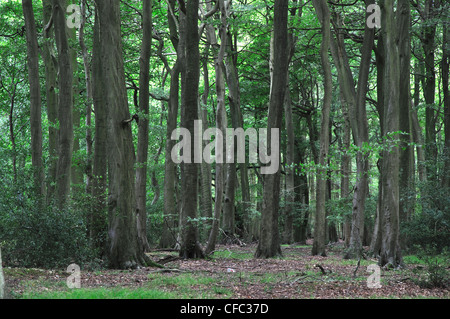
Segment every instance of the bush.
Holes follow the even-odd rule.
[[[446,255],[445,250],[443,255],[437,255],[435,246],[429,246],[424,249],[419,249],[417,256],[419,260],[425,263],[425,271],[420,273],[419,272],[419,277],[415,280],[418,285],[423,288],[445,288],[450,285],[450,280],[449,273],[447,269],[449,259],[447,253]]]
[[[63,211],[50,207],[40,210],[34,204],[32,200],[26,199],[21,199],[21,205],[13,205],[15,201],[7,202],[8,209],[0,212],[0,242],[3,246],[4,261],[11,266],[51,268],[66,267],[72,263],[82,264],[87,261],[93,259],[94,255],[90,248],[86,227],[84,214],[71,208]]]
[[[402,225],[402,235],[407,239],[410,246],[418,245],[424,249],[429,246],[434,246],[439,254],[445,248],[450,248],[450,202],[449,189],[442,188],[439,182],[429,181],[420,185],[420,197],[417,201],[418,207],[416,214],[412,217],[410,221],[406,222]]]

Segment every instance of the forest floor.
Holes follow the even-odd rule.
[[[105,299],[119,298],[126,299],[141,298],[196,299],[200,298],[211,299],[227,298],[240,299],[350,298],[427,298],[450,299],[449,278],[444,278],[446,286],[438,288],[425,288],[420,282],[424,282],[430,275],[429,267],[414,256],[405,256],[405,268],[398,270],[380,270],[380,288],[368,288],[368,278],[376,274],[368,271],[368,266],[376,263],[375,259],[347,260],[342,259],[343,243],[327,247],[327,257],[311,256],[311,245],[282,245],[282,257],[269,259],[256,259],[252,257],[257,246],[219,245],[209,259],[184,260],[179,258],[176,251],[155,250],[148,254],[152,260],[162,263],[167,268],[142,268],[134,270],[81,270],[81,289],[67,289],[67,279],[69,275],[63,270],[52,270],[13,268],[4,268],[9,298],[86,298]],[[447,276],[450,270],[449,258],[438,266]]]

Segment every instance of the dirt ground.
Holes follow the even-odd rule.
[[[258,259],[252,258],[256,245],[238,246],[218,246],[210,259],[185,260],[177,258],[177,252],[157,250],[148,253],[151,259],[164,265],[166,269],[148,268],[122,271],[112,270],[81,270],[81,288],[118,287],[137,288],[150,286],[167,292],[176,293],[182,289],[176,278],[182,275],[184,279],[192,277],[194,281],[182,284],[185,291],[215,291],[202,298],[269,299],[325,298],[431,298],[448,299],[450,295],[449,287],[433,288],[423,288],[417,284],[418,276],[425,276],[425,265],[407,264],[403,270],[380,270],[380,288],[368,288],[368,281],[373,273],[368,271],[369,265],[376,264],[376,259],[361,260],[359,264],[357,260],[343,260],[342,255],[342,245],[329,246],[327,250],[327,257],[310,256],[311,245],[295,245],[282,246],[283,257],[270,259]],[[6,284],[11,298],[20,298],[25,291],[46,291],[54,289],[67,289],[65,285],[68,275],[63,270],[17,269],[5,268]],[[186,293],[179,298],[188,298]],[[199,284],[195,282],[200,277]],[[450,265],[445,266],[449,271]]]

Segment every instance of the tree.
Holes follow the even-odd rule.
[[[106,194],[107,196],[107,168],[108,164],[107,159],[107,117],[108,111],[104,97],[105,95],[105,84],[103,66],[105,53],[100,42],[100,22],[99,9],[96,5],[94,28],[93,32],[92,65],[92,91],[95,116],[95,129],[93,161],[92,184],[92,196],[93,200],[91,213],[88,217],[88,224],[90,237],[93,242],[95,247],[103,251],[105,247],[107,223],[106,216],[107,212]]]
[[[381,242],[379,262],[381,266],[389,265],[396,267],[402,263],[402,259],[399,240],[399,148],[394,141],[399,128],[399,85],[400,81],[399,64],[399,57],[398,30],[394,13],[394,1],[390,0],[386,0],[382,2],[381,10],[382,16],[382,25],[385,43],[385,74],[383,90],[384,92],[384,130],[383,134],[385,141],[382,165],[382,205],[380,209]]]
[[[107,251],[110,267],[119,269],[130,268],[146,264],[148,260],[139,242],[137,231],[135,192],[134,151],[129,110],[128,106],[122,51],[122,45],[120,25],[120,1],[116,0],[96,1],[98,10],[100,31],[100,44],[102,55],[102,78],[106,89],[104,93],[105,106],[108,110],[107,123],[108,136],[107,141],[107,154],[109,162],[109,185],[108,208],[109,217],[108,234],[108,244]]]
[[[41,50],[45,68],[46,103],[47,118],[49,122],[48,135],[49,162],[48,166],[47,187],[47,203],[50,203],[54,196],[55,191],[56,175],[58,152],[58,136],[57,123],[58,119],[57,78],[57,64],[56,55],[53,48],[54,34],[52,11],[53,12],[52,0],[43,0],[43,21],[45,26],[44,29],[44,42]]]
[[[276,0],[274,7],[273,47],[274,52],[273,57],[273,74],[271,83],[267,135],[267,144],[268,154],[275,151],[271,149],[272,133],[272,129],[281,129],[282,119],[285,97],[288,66],[288,54],[287,50],[288,38],[287,24],[288,16],[288,0]],[[255,257],[260,258],[268,258],[281,255],[281,251],[278,227],[280,188],[280,170],[278,166],[277,172],[264,176],[263,193],[263,204],[261,216],[261,222],[260,239],[255,253]],[[280,153],[274,155],[280,157]],[[280,139],[277,141],[280,146]]]
[[[58,110],[59,129],[58,150],[58,159],[56,173],[56,197],[57,207],[61,210],[65,208],[70,194],[71,170],[74,135],[73,130],[73,67],[71,59],[67,28],[65,14],[65,2],[60,0],[52,0],[53,8],[55,36],[58,53],[58,59],[59,75],[58,79],[59,87]]]
[[[139,89],[139,107],[138,140],[136,164],[136,211],[138,236],[142,247],[141,249],[145,251],[149,250],[150,248],[147,238],[147,228],[146,197],[148,148],[149,140],[149,109],[150,63],[151,51],[152,29],[152,0],[147,0],[143,2],[143,22],[142,26],[143,32],[143,37],[141,47],[140,66]]]
[[[31,138],[32,160],[32,164],[34,172],[34,189],[35,195],[40,201],[45,197],[44,169],[42,159],[42,138],[41,101],[39,74],[39,51],[37,39],[37,34],[32,2],[31,0],[23,0],[22,2],[23,12],[25,19],[26,36],[27,40],[28,71],[30,87],[30,120]]]
[[[227,40],[226,24],[227,16],[227,11],[223,0],[218,0],[221,13],[221,24],[219,33],[221,40],[220,48],[214,63],[215,67],[217,100],[216,119],[216,146],[225,145],[225,139],[223,135],[227,127],[227,119],[225,107],[225,81],[223,72],[224,66],[224,57]],[[216,147],[216,167],[215,190],[215,197],[213,222],[205,252],[207,255],[214,251],[219,229],[219,223],[222,207],[225,209],[223,202],[223,195],[225,188],[225,163],[227,155],[223,153],[223,151]],[[211,26],[207,27],[208,38],[213,45],[217,45],[217,41],[214,28]],[[235,174],[235,166],[229,165],[227,172],[229,174]],[[234,200],[227,199],[231,202],[234,210]],[[222,131],[222,135],[217,133]]]
[[[194,127],[194,121],[198,120],[199,52],[198,18],[199,0],[187,1],[186,7],[183,4],[181,10],[186,12],[186,30],[185,32],[186,40],[185,53],[186,59],[182,93],[182,108],[181,121],[182,127],[188,130],[193,137]],[[198,173],[199,165],[194,162],[194,155],[196,151],[194,147],[195,143],[191,143],[190,163],[182,163],[181,170],[181,241],[180,256],[184,258],[196,258],[203,257],[203,252],[200,247],[198,241],[198,234],[195,222],[197,214]]]
[[[313,3],[317,14],[322,26],[322,42],[320,50],[321,59],[324,75],[324,94],[322,110],[322,116],[320,138],[320,149],[317,173],[316,204],[315,218],[314,239],[312,250],[312,255],[326,255],[325,246],[325,221],[326,214],[325,210],[326,190],[326,168],[329,146],[329,125],[332,96],[332,87],[331,68],[328,53],[330,45],[331,30],[330,29],[330,14],[325,0],[315,0]]]

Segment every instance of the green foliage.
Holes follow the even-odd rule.
[[[425,247],[420,249],[417,254],[417,260],[423,264],[425,264],[425,271],[422,271],[422,267],[416,267],[413,271],[419,276],[413,280],[422,288],[444,288],[450,286],[450,274],[447,268],[449,264],[450,260],[449,254],[446,250],[440,255],[436,254],[437,250],[435,245],[429,245]]]
[[[438,181],[429,181],[419,184],[420,196],[417,201],[420,209],[409,221],[404,223],[401,228],[403,233],[408,239],[409,245],[418,245],[423,248],[431,245],[435,246],[438,252],[450,247],[450,198],[448,195],[450,190],[442,187]]]
[[[16,196],[0,196],[0,203],[1,209],[0,214],[0,242],[3,247],[4,262],[12,266],[52,268],[66,267],[72,263],[83,264],[88,261],[94,260],[94,252],[90,249],[84,214],[75,209],[71,208],[61,211],[51,207],[45,207],[40,209],[34,200],[19,192]]]

